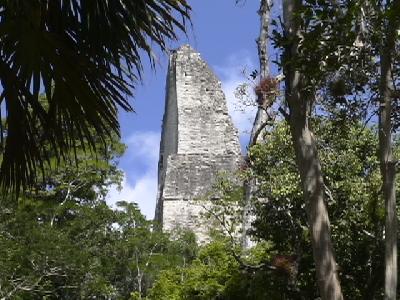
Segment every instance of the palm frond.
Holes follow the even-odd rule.
[[[119,133],[119,125],[117,117],[118,107],[128,111],[134,110],[127,99],[132,96],[135,85],[141,78],[142,66],[140,53],[146,53],[154,65],[153,51],[151,45],[155,45],[162,50],[166,50],[166,41],[177,38],[176,30],[185,31],[185,23],[189,18],[190,7],[185,0],[48,0],[0,0],[0,55],[1,107],[5,109],[5,124],[2,131],[2,158],[0,170],[0,185],[7,190],[18,191],[34,182],[37,171],[43,169],[43,165],[47,163],[46,151],[50,151],[60,159],[75,146],[76,137],[88,141],[90,147],[95,148],[94,137],[104,139],[112,133]],[[40,94],[46,95],[45,100],[40,100]],[[47,143],[51,148],[42,146]]]

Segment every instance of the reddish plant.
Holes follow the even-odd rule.
[[[279,83],[278,82],[274,77],[269,76],[260,80],[259,84],[254,88],[254,91],[257,96],[257,101],[259,105],[264,107],[268,106],[267,103],[267,99],[272,96],[276,95],[278,92]]]
[[[296,260],[296,256],[292,255],[291,256],[285,255],[277,255],[272,259],[272,264],[277,270],[282,272],[290,276],[291,276],[294,271]]]

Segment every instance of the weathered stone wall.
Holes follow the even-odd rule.
[[[163,121],[159,165],[159,181],[156,212],[156,220],[160,221],[164,230],[171,230],[177,226],[194,230],[200,241],[204,241],[207,236],[208,228],[201,219],[201,215],[210,204],[205,201],[197,201],[210,192],[219,172],[226,171],[233,173],[237,170],[242,159],[237,130],[234,127],[228,112],[225,97],[221,88],[221,84],[207,65],[193,49],[186,45],[177,50],[171,55],[169,69],[167,78],[166,105]]]
[[[241,153],[237,131],[234,127],[228,113],[225,97],[221,88],[221,84],[205,62],[200,58],[200,54],[195,52],[188,46],[184,46],[175,53],[176,84],[178,103],[178,118],[179,122],[178,139],[178,153],[198,153],[227,154],[240,155]]]

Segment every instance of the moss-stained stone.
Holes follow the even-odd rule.
[[[204,200],[202,202],[196,201],[211,190],[219,172],[226,171],[233,173],[237,170],[242,160],[238,134],[229,115],[224,94],[220,82],[208,66],[190,46],[185,45],[172,53],[170,59],[166,87],[166,106],[163,120],[158,173],[158,190],[156,212],[156,220],[162,224],[162,229],[168,231],[177,226],[193,230],[201,243],[206,240],[208,229],[201,219],[201,214],[211,203]]]

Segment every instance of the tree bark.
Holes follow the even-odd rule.
[[[383,194],[385,201],[385,299],[396,300],[397,274],[397,227],[396,206],[395,183],[395,162],[393,161],[391,137],[391,114],[392,108],[389,84],[390,78],[390,64],[388,64],[390,54],[386,53],[381,56],[382,63],[381,70],[381,98],[379,118],[379,130],[380,164],[383,183]]]
[[[397,217],[396,210],[395,163],[392,152],[392,122],[391,118],[392,110],[392,54],[395,49],[395,35],[398,24],[392,20],[387,21],[387,30],[380,56],[380,97],[379,120],[379,146],[380,166],[383,185],[382,189],[385,202],[385,299],[390,300],[396,299],[397,285]],[[400,6],[400,1],[394,1],[392,4],[392,9]]]
[[[289,123],[296,157],[296,161],[300,175],[304,200],[306,204],[308,216],[313,253],[316,269],[316,274],[320,293],[322,300],[339,300],[343,299],[340,283],[338,278],[337,269],[331,238],[330,225],[325,199],[325,188],[321,166],[317,151],[315,138],[309,126],[309,116],[315,95],[305,92],[304,79],[304,75],[295,68],[292,63],[298,55],[299,41],[301,37],[301,28],[298,20],[295,16],[296,12],[302,7],[302,0],[283,0],[283,13],[285,30],[286,36],[291,43],[284,50],[283,62],[285,78],[285,94],[289,109]]]
[[[260,7],[258,12],[260,19],[260,33],[257,42],[259,61],[260,72],[259,77],[260,82],[265,78],[267,78],[270,74],[269,68],[268,47],[268,34],[270,19],[270,12],[272,5],[272,0],[260,0]],[[259,104],[256,116],[254,120],[253,125],[250,136],[249,147],[257,142],[257,137],[260,135],[256,133],[263,125],[267,120],[266,107],[262,105],[265,103],[265,99],[258,99],[257,102]],[[260,98],[264,97],[259,95],[258,97]]]
[[[260,19],[260,32],[259,37],[257,41],[259,60],[260,72],[259,78],[261,82],[265,78],[267,78],[270,74],[269,69],[268,46],[268,31],[270,19],[270,11],[272,4],[272,0],[260,0],[260,8],[258,12]],[[258,100],[259,105],[252,129],[249,144],[255,143],[257,141],[253,141],[256,137],[256,132],[267,120],[266,108],[261,105],[265,102],[262,98]]]
[[[258,13],[260,17],[260,34],[257,41],[260,70],[260,81],[268,76],[269,76],[268,41],[268,31],[270,19],[270,9],[272,5],[272,0],[260,0],[260,7]],[[242,242],[242,248],[249,248],[251,243],[247,233],[251,226],[251,199],[253,198],[256,188],[256,184],[255,179],[251,178],[245,182],[245,199],[243,213],[243,224],[242,229],[243,233]],[[259,129],[263,127],[268,118],[265,108],[259,103],[264,103],[263,99],[258,99],[259,106],[256,115],[251,132],[248,150],[249,152],[251,147],[257,142],[259,134]]]

